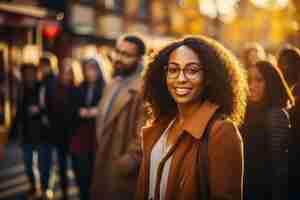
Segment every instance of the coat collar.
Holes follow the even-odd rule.
[[[185,131],[192,136],[197,139],[200,139],[202,136],[209,121],[220,106],[216,105],[207,101],[203,103],[195,113],[185,120],[183,126],[183,130]]]
[[[219,107],[218,105],[217,105],[207,101],[202,104],[201,105],[197,111],[189,118],[184,121],[182,134],[184,132],[185,132],[189,134],[195,138],[196,139],[201,139],[202,136],[210,119],[211,119]],[[143,142],[146,151],[148,150],[149,151],[161,135],[163,131],[174,118],[174,115],[172,119],[172,117],[165,117],[167,118],[157,120],[152,124],[143,128],[143,135],[142,133]]]

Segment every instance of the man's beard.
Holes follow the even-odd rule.
[[[120,63],[121,67],[116,67],[115,66],[113,75],[114,77],[118,76],[127,77],[131,75],[136,72],[137,68],[138,68],[138,64],[136,63],[133,64],[129,66],[131,67],[127,66],[128,67],[122,67],[122,63],[121,65]]]

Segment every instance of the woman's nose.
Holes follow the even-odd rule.
[[[177,79],[179,80],[177,81],[186,81],[187,79],[183,71],[184,70],[180,70],[179,74]]]

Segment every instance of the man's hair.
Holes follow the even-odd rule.
[[[144,55],[146,51],[146,47],[144,41],[139,37],[135,35],[126,35],[122,37],[122,40],[135,44],[137,48],[138,54],[139,56],[143,56]]]

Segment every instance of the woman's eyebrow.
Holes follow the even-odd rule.
[[[185,66],[193,64],[200,65],[202,64],[199,62],[189,62],[185,64]],[[180,64],[176,62],[168,62],[168,64],[174,64],[175,65],[180,66]]]
[[[199,65],[200,67],[201,63],[199,62],[190,62],[185,65],[187,65],[196,64],[194,65]]]
[[[168,62],[168,64],[172,64],[175,65],[180,66],[180,64],[175,62]]]

